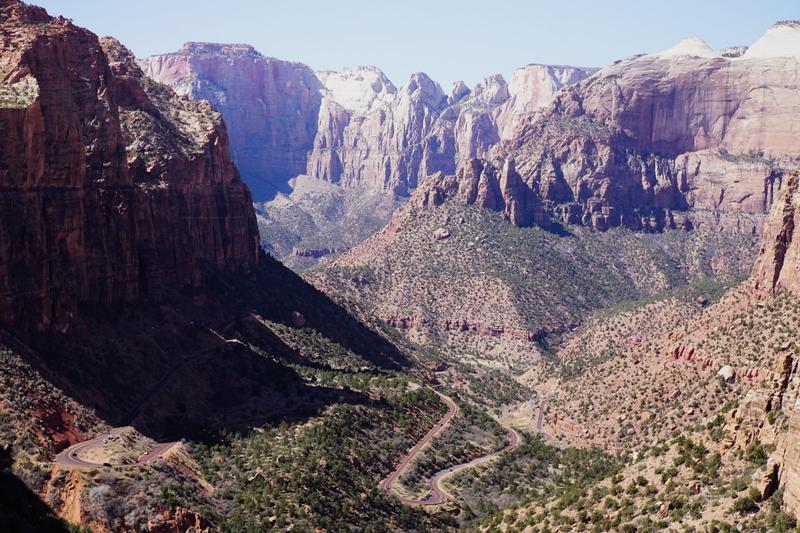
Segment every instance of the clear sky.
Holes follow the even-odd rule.
[[[414,72],[424,71],[447,89],[452,81],[463,79],[470,85],[490,74],[501,73],[508,78],[515,68],[530,63],[568,64],[582,66],[599,66],[637,53],[661,51],[686,36],[700,35],[713,47],[753,43],[776,20],[800,19],[800,0],[478,0],[284,0],[27,0],[45,7],[52,15],[63,15],[101,35],[113,35],[140,57],[177,50],[184,41],[242,42],[252,44],[265,55],[304,62],[316,69],[332,69],[360,65],[378,65],[398,87]]]

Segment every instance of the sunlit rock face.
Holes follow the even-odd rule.
[[[691,221],[676,222],[674,214],[688,209],[765,214],[776,199],[785,169],[792,168],[800,150],[796,141],[800,128],[800,61],[796,47],[799,31],[797,23],[779,23],[748,49],[715,51],[698,37],[686,39],[664,52],[630,58],[607,66],[586,79],[559,91],[545,112],[523,115],[510,138],[491,149],[490,158],[513,159],[524,183],[542,199],[546,209],[559,221],[589,225],[599,229],[622,225],[638,229],[660,229],[669,225],[691,225]],[[759,231],[759,226],[744,230]]]
[[[440,85],[423,73],[414,74],[399,89],[377,67],[360,67],[338,71],[313,71],[307,66],[263,56],[247,45],[187,43],[178,52],[154,56],[139,62],[148,76],[173,87],[180,94],[208,100],[222,113],[231,132],[232,151],[244,178],[251,186],[257,199],[269,198],[293,177],[302,174],[347,186],[406,194],[416,187],[422,177],[438,171],[454,172],[458,165],[474,157],[484,157],[503,135],[509,136],[521,115],[539,110],[550,103],[557,89],[586,77],[593,69],[539,65],[532,65],[517,70],[510,84],[499,75],[490,76],[471,89],[461,81],[446,95]]]
[[[154,80],[170,85],[180,94],[209,101],[223,116],[230,132],[231,146],[238,167],[257,198],[268,196],[289,179],[305,171],[307,156],[314,144],[322,99],[322,85],[312,70],[305,65],[262,56],[249,45],[234,44],[186,43],[180,50],[174,53],[150,57],[140,63],[146,74]]]

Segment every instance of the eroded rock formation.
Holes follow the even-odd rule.
[[[259,259],[258,235],[248,191],[229,156],[227,135],[220,116],[208,103],[178,98],[171,89],[146,79],[129,52],[112,39],[102,39],[62,18],[52,18],[42,9],[11,0],[0,1],[0,28],[5,36],[0,46],[0,94],[0,130],[4,131],[0,157],[0,320],[24,327],[65,330],[80,303],[107,304],[158,295],[165,286],[197,286],[205,269],[251,270]]]
[[[539,198],[524,182],[516,170],[512,160],[506,160],[501,167],[479,159],[473,159],[459,170],[456,176],[435,175],[421,186],[418,194],[414,196],[414,201],[422,207],[433,207],[441,204],[449,197],[455,196],[463,203],[470,205],[474,204],[487,209],[503,212],[506,219],[518,226],[529,226],[533,225],[546,226],[548,221]]]
[[[249,45],[237,44],[187,43],[176,53],[154,56],[140,63],[147,75],[157,81],[172,86],[178,94],[209,101],[224,117],[230,133],[231,147],[239,169],[258,199],[267,196],[292,177],[305,172],[307,157],[315,142],[322,99],[322,85],[312,70],[305,65],[262,56]]]
[[[558,92],[547,112],[523,116],[512,137],[491,150],[490,159],[513,160],[525,184],[540,198],[549,214],[561,222],[585,224],[600,229],[622,225],[638,229],[660,229],[670,223],[670,212],[692,209],[766,214],[780,188],[784,170],[800,152],[796,142],[800,104],[800,56],[792,46],[800,32],[797,25],[782,23],[772,28],[765,37],[741,55],[715,52],[699,38],[687,39],[665,52],[622,60],[608,66],[588,78]]]
[[[494,337],[503,337],[530,342],[536,341],[543,333],[539,332],[532,332],[521,328],[517,328],[501,325],[496,325],[473,322],[466,320],[449,320],[425,318],[417,315],[407,315],[403,316],[391,315],[384,320],[389,326],[400,329],[409,330],[417,330],[431,328],[441,331],[467,333],[483,336]]]
[[[298,173],[353,187],[363,187],[406,195],[423,177],[436,172],[454,173],[459,165],[475,157],[485,157],[490,149],[512,131],[521,115],[539,110],[550,103],[557,89],[586,77],[593,69],[533,65],[517,70],[510,85],[499,75],[491,76],[471,89],[459,81],[447,96],[439,85],[423,73],[415,74],[398,90],[377,67],[360,67],[348,70],[312,72],[308,67],[262,56],[246,45],[222,45],[206,43],[188,43],[178,52],[151,57],[141,62],[145,72],[155,80],[171,85],[178,93],[211,101],[222,113],[230,127],[233,152],[245,179],[254,187],[256,197],[260,199]]]
[[[800,297],[800,239],[796,235],[800,221],[800,172],[791,172],[786,182],[783,193],[772,209],[766,222],[761,244],[759,257],[754,267],[752,281],[754,289],[758,294],[763,295],[782,289],[790,291]]]

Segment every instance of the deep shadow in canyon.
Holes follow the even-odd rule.
[[[235,431],[282,420],[299,421],[315,415],[332,403],[370,403],[367,395],[353,391],[310,385],[292,368],[293,363],[326,370],[326,364],[311,360],[296,351],[270,329],[269,324],[308,329],[353,353],[378,374],[407,367],[410,363],[394,345],[352,317],[349,313],[274,259],[263,255],[259,267],[253,275],[221,274],[209,271],[201,288],[169,291],[161,298],[111,306],[83,305],[68,331],[40,333],[13,331],[6,334],[5,342],[27,360],[43,377],[80,403],[93,409],[110,426],[132,425],[142,433],[157,440],[197,439],[213,440],[223,431]]]

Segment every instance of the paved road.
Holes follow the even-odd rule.
[[[453,466],[436,473],[428,482],[430,493],[421,499],[409,498],[397,495],[404,505],[414,505],[429,506],[440,505],[453,498],[440,484],[444,479],[458,472],[490,461],[517,447],[520,442],[519,434],[511,428],[506,428],[509,435],[509,443],[502,448],[472,461]],[[430,442],[435,436],[441,433],[458,411],[458,407],[452,399],[438,392],[436,393],[448,404],[448,411],[443,417],[406,455],[395,470],[379,484],[379,488],[385,492],[392,493],[394,484],[397,480],[408,468],[410,464]]]
[[[157,394],[176,372],[184,365],[209,355],[225,343],[241,343],[236,339],[226,340],[213,330],[208,330],[214,335],[219,338],[221,342],[193,356],[182,360],[172,367],[146,395],[123,417],[121,426],[130,425],[149,404]],[[80,454],[104,445],[108,436],[118,436],[123,429],[118,427],[98,437],[76,444],[57,454],[54,460],[55,464],[62,467],[77,468],[95,468],[104,466],[103,464],[86,461],[80,458]],[[142,466],[157,460],[179,443],[176,442],[157,443],[150,451],[141,456],[136,463],[123,465],[113,465],[117,467]]]
[[[379,484],[379,488],[387,493],[391,493],[394,484],[399,477],[406,471],[410,464],[430,442],[435,436],[442,432],[459,410],[457,404],[450,398],[434,390],[447,405],[448,409],[446,414],[415,444],[398,465],[395,470],[391,473]]]
[[[101,447],[108,442],[108,436],[118,437],[124,428],[114,428],[109,433],[105,433],[100,436],[74,445],[64,450],[55,456],[54,463],[58,466],[68,468],[79,468],[88,469],[108,466],[101,463],[97,463],[81,459],[80,455],[85,453],[95,448]],[[179,444],[178,442],[170,442],[166,443],[158,443],[149,451],[141,456],[136,463],[117,465],[113,465],[115,468],[137,466],[142,466],[156,460],[160,457]]]
[[[441,484],[445,479],[461,471],[478,466],[496,459],[517,447],[521,441],[519,434],[512,428],[506,427],[509,443],[502,448],[491,453],[468,462],[445,469],[435,474],[428,483],[432,491],[429,496],[415,503],[423,505],[439,505],[453,498],[453,496],[444,489]]]
[[[538,411],[536,423],[536,432],[542,434],[546,440],[548,437],[543,430],[544,416],[544,412],[547,405],[558,393],[554,391],[552,391],[546,395],[542,399],[539,403],[538,407]]]

